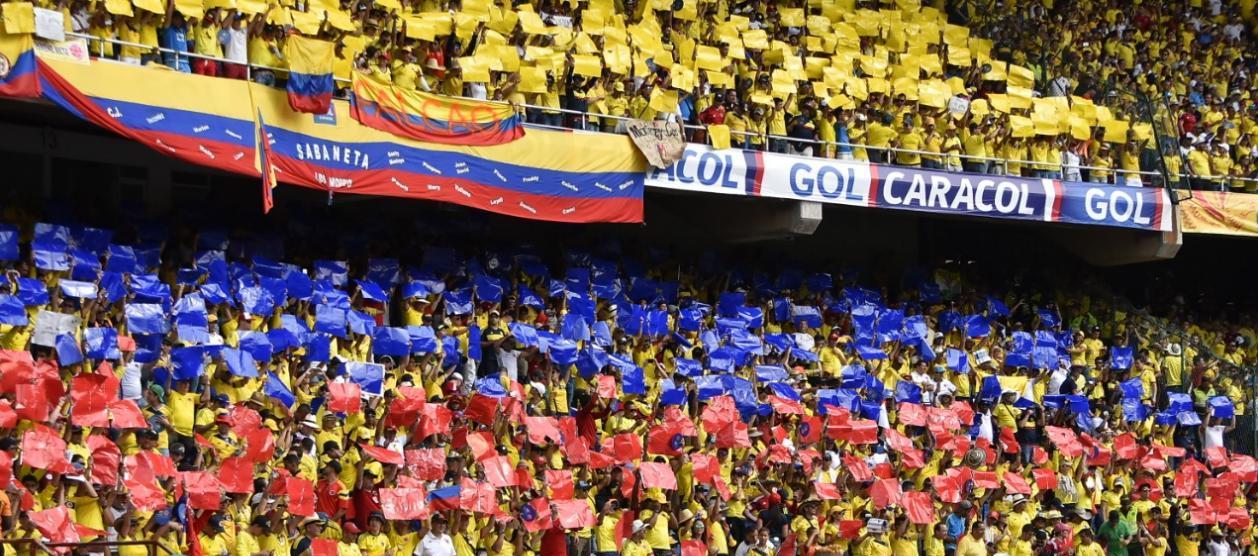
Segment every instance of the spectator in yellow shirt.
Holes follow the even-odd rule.
[[[904,119],[904,125],[895,141],[895,147],[900,150],[896,152],[896,163],[905,166],[919,166],[923,162],[920,152],[926,144],[925,138],[921,132],[914,128],[913,115],[908,113]]]

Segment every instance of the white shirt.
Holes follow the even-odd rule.
[[[225,58],[234,62],[243,64],[247,63],[247,33],[244,28],[238,29],[228,27],[223,29],[220,35],[220,41],[223,45],[223,50]]]
[[[518,381],[518,360],[520,351],[504,349],[501,348],[497,350],[497,357],[500,371],[506,372],[512,381]]]
[[[1206,449],[1224,446],[1224,432],[1226,428],[1224,425],[1214,425],[1205,427],[1204,446]]]
[[[1061,386],[1062,386],[1068,377],[1069,373],[1067,369],[1058,368],[1051,374],[1047,390],[1048,395],[1059,395]]]
[[[135,401],[139,401],[142,397],[143,390],[141,382],[142,364],[133,361],[124,366],[124,373],[121,382],[121,394],[123,399]]]
[[[420,544],[416,549],[415,556],[454,556],[455,552],[451,537],[447,534],[442,534],[438,536],[429,531],[422,540]]]

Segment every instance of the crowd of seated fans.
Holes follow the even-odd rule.
[[[1010,270],[949,265],[880,281],[851,268],[733,254],[675,252],[608,239],[579,244],[497,238],[454,216],[417,219],[289,218],[283,235],[261,229],[167,222],[51,218],[6,204],[0,231],[0,476],[5,554],[31,555],[83,540],[127,541],[118,554],[144,554],[155,542],[163,553],[240,556],[571,555],[1029,555],[1171,554],[1254,554],[1258,462],[1242,453],[1237,422],[1251,423],[1256,334],[1249,315],[1229,323],[1169,298],[1141,313],[1063,269]]]
[[[1231,4],[1214,12],[1173,3],[1124,10],[1118,1],[1009,2],[983,10],[983,2],[837,0],[805,1],[600,0],[591,2],[341,1],[188,0],[91,3],[79,0],[64,6],[74,31],[123,43],[93,42],[92,53],[135,63],[160,62],[179,70],[275,83],[284,81],[283,42],[291,32],[320,37],[337,43],[336,76],[345,87],[356,72],[410,90],[516,103],[534,124],[617,131],[626,119],[666,119],[690,125],[689,140],[706,142],[705,126],[727,126],[733,147],[964,171],[1131,185],[1170,184],[1247,191],[1255,188],[1248,87],[1229,83],[1249,80],[1248,27]],[[191,55],[154,52],[154,45]]]

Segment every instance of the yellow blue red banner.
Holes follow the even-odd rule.
[[[1191,197],[1180,202],[1182,228],[1185,233],[1196,233],[1258,237],[1258,194],[1227,192],[1193,191]]]
[[[524,136],[525,130],[520,116],[511,105],[455,98],[401,89],[355,72],[353,80],[351,104],[353,117],[364,125],[416,140],[464,145],[493,145],[513,141]]]
[[[36,57],[32,35],[23,33],[17,34],[6,33],[0,28],[0,95],[14,97],[24,97],[31,98],[38,97],[40,92],[36,69]]]
[[[259,126],[269,138],[268,160],[280,182],[342,193],[381,195],[444,201],[524,218],[568,222],[641,222],[645,162],[627,137],[573,132],[534,130],[510,143],[485,146],[454,145],[413,141],[362,125],[349,116],[349,103],[334,99],[327,114],[302,114],[289,109],[286,92],[242,81],[212,78],[163,70],[98,62],[86,65],[41,58],[39,71],[45,97],[80,117],[149,146],[172,157],[241,174],[259,176],[255,137]],[[582,149],[571,148],[579,140]]]
[[[287,87],[289,104],[292,109],[301,112],[323,114],[329,110],[334,88],[333,66],[334,62],[334,45],[329,42],[292,35],[285,42],[285,57],[289,64],[289,71]]]

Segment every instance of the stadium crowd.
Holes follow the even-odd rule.
[[[905,273],[902,280],[862,283],[856,271],[629,248],[614,239],[552,249],[486,240],[455,222],[287,222],[287,235],[140,222],[108,228],[47,221],[8,205],[0,231],[0,474],[4,553],[28,556],[61,543],[98,539],[121,542],[119,556],[156,553],[206,556],[745,555],[1227,555],[1258,554],[1252,513],[1258,506],[1258,462],[1235,451],[1237,421],[1250,419],[1256,331],[1247,324],[1207,321],[1179,301],[1144,316],[1046,272],[985,283],[952,267]]]
[[[285,37],[295,32],[337,43],[336,75],[346,87],[355,70],[403,89],[515,103],[537,124],[618,131],[625,119],[666,119],[694,125],[688,138],[746,148],[956,170],[1134,185],[1161,180],[1163,167],[1172,181],[1190,180],[1194,187],[1258,191],[1254,175],[1248,86],[1226,89],[1231,75],[1247,81],[1249,31],[1233,5],[1210,12],[1189,7],[1187,25],[1180,24],[1183,1],[1125,11],[1120,1],[1057,2],[1051,11],[1038,2],[1013,3],[1008,11],[1021,17],[982,27],[988,36],[949,21],[945,2],[896,1],[744,2],[684,0],[595,0],[588,2],[397,1],[366,2],[226,0],[117,0],[95,3],[79,0],[61,5],[72,31],[127,43],[94,42],[92,53],[134,63],[161,62],[177,70],[275,83],[284,81]],[[1152,123],[1169,121],[1160,103],[1134,103],[1135,91],[1174,102],[1180,129]],[[156,45],[194,57],[152,50]],[[246,71],[246,63],[275,69]],[[961,9],[984,4],[960,1]]]

